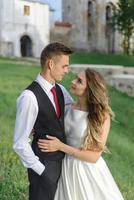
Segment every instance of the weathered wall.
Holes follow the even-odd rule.
[[[28,1],[16,0],[1,0],[0,25],[1,26],[0,31],[0,37],[1,49],[0,53],[5,56],[12,55],[20,57],[21,56],[20,47],[20,41],[21,37],[25,35],[29,36],[32,41],[32,50],[33,56],[38,57],[39,57],[41,51],[45,45],[49,43],[49,8],[47,4],[36,3]],[[30,15],[24,15],[24,5],[30,6]],[[8,51],[9,46],[10,46],[10,50]]]
[[[106,16],[107,14],[107,6],[108,6],[112,9],[113,6],[115,6],[118,0],[110,0],[112,1],[104,0],[103,1],[97,0],[72,0],[74,1],[68,0],[69,1],[63,0],[63,20],[72,23],[72,27],[70,35],[70,40],[73,47],[80,49],[84,49],[88,51],[94,51],[105,52],[109,53],[122,52],[122,48],[121,43],[122,38],[120,34],[116,31],[108,29]],[[113,11],[109,10],[109,15]]]

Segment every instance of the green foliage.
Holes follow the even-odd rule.
[[[128,54],[130,53],[130,39],[132,35],[134,28],[134,10],[133,1],[129,0],[119,0],[118,4],[117,2],[117,7],[114,11],[114,14],[112,19],[113,21],[114,26],[122,33],[124,37],[123,44],[124,52]]]
[[[16,110],[16,98],[20,93],[36,76],[40,69],[40,68],[33,63],[28,63],[24,62],[7,60],[5,61],[0,59],[0,200],[28,200],[28,185],[27,174],[26,170],[23,166],[18,157],[12,150],[12,144],[14,127]],[[134,99],[126,95],[119,92],[112,88],[110,88],[110,92],[111,104],[114,111],[116,115],[116,121],[118,122],[113,122],[111,131],[109,137],[108,143],[108,147],[112,154],[105,154],[104,156],[111,170],[113,175],[121,190],[124,196],[125,200],[134,200],[134,175],[133,171],[134,167],[134,147],[133,149],[134,139],[133,135],[134,129],[133,119],[134,113],[134,105],[133,103]],[[65,77],[63,83],[68,89],[71,82],[75,75],[71,73]]]
[[[134,66],[134,56],[130,55],[115,55],[111,54],[105,55],[107,54],[90,53],[77,52],[75,53],[71,56],[71,64],[78,64],[76,63],[81,64],[100,64],[104,65],[102,64],[111,65],[122,65],[127,67],[128,66]]]

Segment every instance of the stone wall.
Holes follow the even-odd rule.
[[[21,47],[21,39],[26,36],[30,38],[31,43],[30,48],[32,52],[32,56],[35,57],[39,57],[41,51],[49,42],[50,37],[49,36],[50,31],[49,26],[49,7],[47,4],[43,3],[39,3],[35,1],[10,0],[0,0],[0,37],[1,49],[0,51],[1,55],[6,56],[12,55],[15,56],[20,57],[22,56]],[[25,7],[29,7],[29,14],[25,14]]]
[[[112,1],[104,0],[103,1],[97,0],[72,0],[63,0],[62,4],[63,6],[63,21],[65,21],[70,22],[73,26],[73,27],[70,32],[70,41],[73,47],[76,48],[80,50],[84,50],[92,52],[98,52],[113,53],[122,52],[122,38],[120,34],[119,33],[108,26],[108,17],[112,15],[112,8],[117,5],[115,4],[119,1],[117,0],[110,0]]]
[[[110,80],[109,84],[114,87],[118,90],[126,93],[130,96],[134,96],[134,75],[126,74],[128,75],[124,74],[120,74],[112,76],[111,80]]]
[[[67,23],[60,22],[56,22],[54,27],[50,30],[50,41],[52,42],[56,42],[54,41],[59,42],[60,42],[68,46],[71,46],[70,37],[70,33],[72,26],[71,24]]]
[[[13,44],[12,42],[5,42],[1,41],[0,44],[0,55],[5,56],[5,55],[8,56],[15,56],[13,54],[14,50],[13,47],[14,49]]]

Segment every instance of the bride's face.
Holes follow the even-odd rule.
[[[80,97],[81,97],[86,95],[86,91],[87,85],[85,72],[83,72],[79,73],[76,77],[77,78],[73,80],[71,84],[70,92],[74,95]]]

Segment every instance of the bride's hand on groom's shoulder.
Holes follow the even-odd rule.
[[[57,138],[49,135],[45,136],[49,139],[39,139],[38,142],[38,146],[42,152],[52,152],[60,150],[63,143]]]

